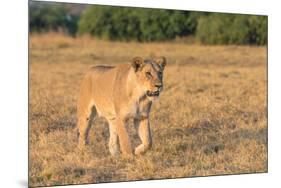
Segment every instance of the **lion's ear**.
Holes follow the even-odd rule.
[[[143,59],[140,57],[135,57],[134,59],[133,57],[132,65],[135,71],[136,72],[140,70],[141,70],[142,66],[143,68],[144,63]]]
[[[164,57],[158,57],[160,58],[156,58],[155,61],[155,62],[161,66],[163,70],[165,68],[166,64],[166,58]]]

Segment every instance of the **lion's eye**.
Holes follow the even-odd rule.
[[[146,72],[146,76],[147,78],[151,78],[152,76],[153,75],[149,72]]]
[[[158,73],[161,78],[162,76],[162,72],[160,72]]]

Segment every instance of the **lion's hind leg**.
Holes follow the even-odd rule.
[[[78,123],[77,125],[79,133],[78,132],[79,138],[79,147],[82,148],[89,142],[88,138],[90,129],[92,125],[93,120],[94,120],[97,115],[97,113],[96,109],[94,105],[89,105],[88,108],[84,109],[83,113],[80,112],[80,116],[78,118]]]

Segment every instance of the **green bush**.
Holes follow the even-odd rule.
[[[267,43],[267,18],[264,16],[237,15],[231,14],[227,14],[213,13],[208,16],[204,16],[199,18],[198,24],[196,32],[196,36],[199,41],[205,44],[254,44],[263,45]]]
[[[73,15],[69,14],[69,10],[64,6],[60,4],[49,4],[47,3],[43,4],[39,4],[34,2],[30,2],[29,20],[30,30],[32,32],[38,32],[57,31],[61,31],[66,32],[72,35],[76,34],[77,28],[78,17]]]
[[[130,40],[145,41],[159,41],[172,39],[178,36],[183,36],[191,34],[194,34],[196,26],[196,15],[186,11],[166,10],[153,9],[113,7],[103,6],[90,6],[82,15],[78,25],[78,30],[79,34],[90,33],[91,35],[112,40],[121,40],[126,41]]]
[[[251,29],[249,35],[250,39],[250,43],[254,43],[263,45],[266,44],[267,44],[267,34],[268,36],[267,30],[268,30],[267,26],[268,22],[267,21],[267,17],[265,16],[251,16],[249,19],[249,24]]]

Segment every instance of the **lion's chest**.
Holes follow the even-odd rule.
[[[151,101],[145,100],[141,101],[134,102],[129,105],[128,104],[127,114],[126,112],[126,117],[131,118],[138,118],[147,117],[150,111],[151,103]]]

